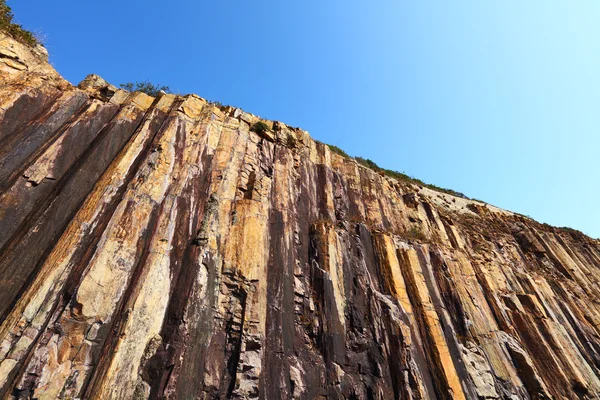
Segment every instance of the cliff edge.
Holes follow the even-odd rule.
[[[334,153],[304,132],[280,122],[264,121],[268,129],[252,132],[258,117],[233,107],[218,107],[197,96],[163,95],[155,98],[118,89],[93,75],[76,87],[63,80],[48,63],[42,47],[30,48],[0,33],[0,398],[17,399],[205,399],[213,398],[384,399],[600,399],[600,243],[576,231],[554,228],[491,206],[385,176]]]

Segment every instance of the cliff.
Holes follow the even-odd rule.
[[[120,90],[91,75],[76,88],[60,77],[47,62],[42,48],[32,49],[0,34],[0,398],[71,399],[221,398],[376,399],[600,399],[600,243],[572,230],[554,228],[494,207],[381,175],[311,139],[306,131],[266,120],[269,129],[259,135],[249,129],[260,118],[233,107],[218,107],[195,95],[154,97]]]

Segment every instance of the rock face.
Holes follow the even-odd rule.
[[[383,399],[600,399],[600,243],[574,231],[554,228],[491,206],[393,180],[334,153],[301,130],[268,121],[269,130],[258,135],[249,129],[259,118],[232,107],[217,107],[196,96],[163,95],[158,98],[122,91],[91,75],[76,88],[65,81],[46,63],[43,54],[0,35],[0,398],[71,399],[210,399],[214,398]]]

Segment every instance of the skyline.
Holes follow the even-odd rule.
[[[597,184],[600,114],[596,110],[600,94],[598,26],[599,6],[590,1],[564,7],[559,2],[519,4],[513,1],[490,5],[469,4],[402,5],[380,1],[370,7],[358,2],[283,4],[268,1],[260,4],[199,4],[184,0],[168,6],[158,2],[104,2],[102,7],[70,1],[61,2],[65,7],[37,1],[9,2],[19,23],[29,30],[42,30],[52,63],[59,73],[75,85],[89,73],[97,73],[112,84],[148,79],[179,92],[192,93],[309,131],[313,138],[343,148],[348,154],[371,159],[384,168],[397,170],[434,185],[448,188],[555,226],[568,226],[600,239],[600,213],[595,209],[600,190]]]

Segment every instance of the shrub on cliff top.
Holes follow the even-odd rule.
[[[120,87],[131,92],[136,91],[142,92],[148,95],[153,97],[157,97],[162,90],[166,93],[171,93],[169,86],[154,84],[147,80],[142,82],[136,81],[134,84],[133,82],[121,83]]]
[[[316,140],[314,141],[317,143],[328,147],[330,151],[341,156],[348,158],[353,158],[349,155],[343,150],[337,146],[329,144]],[[292,128],[298,130],[301,128]]]
[[[442,188],[432,184],[428,184],[418,179],[397,171],[381,168],[372,160],[357,156],[354,158],[356,162],[372,170],[390,177],[397,180],[422,186],[444,193],[463,198],[469,198],[462,193],[449,189]],[[350,156],[337,146],[327,144],[331,151],[346,157],[351,158]]]
[[[347,153],[340,148],[334,145],[331,145],[327,144],[327,145],[331,151],[335,153],[344,157],[351,158]]]
[[[8,34],[17,40],[23,43],[27,44],[31,46],[35,46],[38,42],[33,33],[30,32],[22,28],[22,26],[13,22],[13,18],[14,16],[10,7],[6,4],[6,0],[0,0],[0,31],[4,32]]]
[[[263,121],[259,121],[255,123],[254,123],[251,128],[250,130],[258,134],[263,134],[269,130],[269,129],[268,125],[264,122]]]
[[[355,159],[358,163],[371,169],[378,172],[382,170],[381,169],[376,163],[369,159],[367,159],[360,157],[356,156]]]

